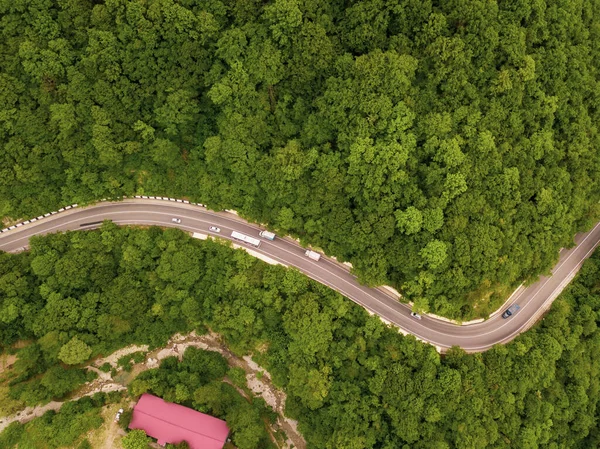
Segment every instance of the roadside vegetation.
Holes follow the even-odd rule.
[[[0,216],[14,219],[38,215],[65,205],[136,194],[188,197],[217,209],[229,208],[284,233],[290,233],[353,265],[361,280],[373,284],[391,283],[418,307],[447,317],[467,319],[492,311],[514,285],[551,268],[559,248],[570,245],[573,235],[599,218],[599,109],[600,11],[595,1],[487,1],[369,0],[338,2],[285,0],[133,1],[0,0]]]
[[[24,391],[57,366],[66,372],[77,371],[85,362],[70,367],[59,359],[64,347],[76,339],[86,345],[82,354],[105,354],[128,343],[163,345],[174,331],[210,329],[220,334],[229,347],[238,355],[248,354],[269,372],[272,382],[287,393],[286,416],[297,419],[308,448],[401,448],[565,447],[583,449],[600,446],[598,427],[600,390],[600,332],[596,326],[600,309],[600,255],[594,254],[541,322],[511,343],[473,356],[454,348],[443,358],[430,346],[398,333],[347,299],[291,269],[269,265],[217,242],[193,239],[179,230],[120,228],[108,222],[100,230],[51,235],[32,239],[30,252],[0,255],[0,342],[5,349],[18,340],[29,340],[33,343],[17,352],[15,366],[32,367],[32,358],[45,365],[46,373],[31,368],[23,369],[10,391]],[[138,378],[131,387],[136,392],[150,391],[218,414],[218,400],[229,401],[228,386],[204,385],[199,393],[186,384],[191,369],[170,359],[166,366]],[[219,361],[207,361],[202,369],[217,372]],[[122,365],[137,356],[131,353]]]

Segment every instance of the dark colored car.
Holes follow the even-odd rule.
[[[508,318],[517,312],[520,308],[521,307],[517,304],[513,304],[502,314],[502,318],[506,319],[507,318]]]

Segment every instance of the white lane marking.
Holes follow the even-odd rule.
[[[74,219],[42,230],[45,235],[51,231],[67,225],[74,224],[83,220],[90,220],[96,218],[105,217],[109,215],[131,214],[131,211],[114,211],[110,212],[104,212]],[[133,224],[140,223],[154,223],[161,226],[168,225],[172,227],[183,228],[195,231],[197,230],[188,226],[171,226],[170,222],[155,221],[149,220],[136,220],[134,221],[121,219],[120,222],[124,222]],[[151,210],[136,210],[135,213],[148,214],[153,214],[165,216],[172,216],[173,212],[162,212]],[[9,244],[21,241],[29,238],[34,235],[39,235],[41,232],[36,232],[29,235],[14,239],[9,242],[0,245],[0,248]],[[210,225],[213,221],[208,221],[203,219],[182,214],[180,214],[183,218],[200,222],[206,225]],[[220,215],[206,211],[201,211],[202,214],[207,214],[221,219],[225,218]],[[80,229],[66,230],[68,231],[89,230],[94,229],[92,226],[85,229]],[[234,220],[226,220],[238,224],[241,222]],[[37,227],[32,227],[28,230],[35,230]],[[18,224],[14,227],[22,226],[22,224]],[[197,213],[193,210],[189,212]],[[71,216],[76,218],[76,215]],[[199,230],[204,232],[204,229]],[[110,220],[112,218],[105,218]],[[109,208],[114,206],[108,206]]]
[[[435,343],[429,338],[425,337],[417,332],[406,328],[401,325],[396,318],[384,318],[373,308],[366,303],[350,294],[340,287],[337,287],[326,279],[315,274],[304,272],[305,275],[320,283],[345,296],[360,306],[376,315],[384,321],[388,321],[402,330],[405,331],[431,345],[437,345],[447,348],[451,347],[443,343]],[[422,327],[428,330],[428,331],[442,335],[447,335],[436,330],[432,330],[423,325],[421,322],[416,322],[409,321],[414,325]],[[392,308],[385,303],[374,298],[377,304],[382,305],[394,311]],[[399,315],[400,318],[406,318],[407,320],[411,320],[410,318]],[[367,294],[368,297],[373,295]]]
[[[113,212],[96,214],[83,217],[68,221],[52,227],[46,228],[43,230],[43,234],[46,234],[53,230],[70,224],[74,224],[80,221],[92,219],[105,216],[108,214],[114,215],[123,214],[130,214],[132,211],[115,211]],[[18,242],[25,239],[29,239],[31,236],[41,234],[38,232],[30,235],[24,236],[17,239],[13,239],[9,242],[0,245],[0,248],[9,244],[12,243]],[[136,211],[136,213],[149,214],[155,214],[168,216],[172,216],[171,213],[152,211]],[[121,220],[132,224],[144,222],[150,222],[162,225],[169,224],[164,222],[143,220],[133,221]],[[84,229],[75,229],[71,230],[67,229],[67,231],[90,230],[95,228],[89,227]],[[196,218],[186,217],[186,219],[201,221],[206,224],[210,224],[210,222],[205,222]],[[37,228],[33,227],[29,230],[34,230]]]
[[[401,309],[396,309],[364,289],[369,288],[353,282],[339,276],[325,267],[319,262],[306,258],[302,255],[290,252],[287,249],[276,246],[280,250],[307,263],[311,264],[321,272],[324,272],[344,283],[356,289],[365,296],[369,297],[381,306],[393,312],[396,316],[387,318],[397,326],[410,333],[421,338],[426,338],[405,327],[397,320],[405,320],[413,326],[421,327],[433,333],[444,336],[457,338],[456,334],[447,334],[438,330],[428,328],[422,321],[416,321],[410,318],[410,309],[407,305],[400,303],[384,294],[384,297],[393,301]],[[296,265],[292,265],[297,269],[313,279],[337,291],[361,306],[377,314],[375,311],[359,298],[349,293],[341,287],[338,287],[334,284],[319,276],[310,272],[304,270]],[[349,274],[336,264],[330,263],[331,267]],[[274,243],[268,242],[263,242],[269,245]],[[468,338],[464,337],[458,336],[458,338]],[[355,276],[351,275],[354,281]],[[302,248],[298,246],[293,248]],[[431,341],[427,340],[428,344]]]
[[[402,318],[410,319],[404,316],[401,311],[390,306],[385,302],[364,290],[360,284],[355,284],[339,276],[335,273],[324,267],[318,262],[306,259],[305,261],[312,264],[341,281],[357,289],[362,293]],[[302,270],[297,266],[295,267],[314,279],[338,291],[365,308],[372,310],[362,301],[339,288],[322,278],[317,279],[312,274]],[[558,263],[553,269],[553,274],[557,272],[569,259],[577,253],[577,249],[587,240],[600,225],[599,222],[573,250],[566,258]],[[456,334],[449,334],[441,331],[428,328],[424,323],[411,321],[412,325],[422,327],[431,332],[448,337],[459,338],[475,338],[472,336],[463,336]],[[553,275],[550,275],[544,282],[522,308],[521,311],[534,303],[534,299],[543,289],[548,282],[552,279]],[[488,335],[495,332],[512,323],[508,321],[490,331],[478,334],[474,337]],[[469,328],[482,327],[486,327],[491,322],[488,320],[481,323],[474,324]],[[524,326],[523,324],[508,337],[499,342],[502,342],[516,334],[520,333]],[[511,304],[516,302],[531,286],[522,290]],[[302,257],[285,249],[285,248],[277,247],[281,250],[293,256]],[[398,302],[398,306],[408,312],[409,310],[408,306]],[[405,328],[396,321],[393,322],[397,325],[417,336],[416,333]],[[329,261],[325,258],[324,260],[334,267],[340,269],[337,265]],[[581,261],[581,263],[593,250],[592,248]],[[279,240],[288,243],[292,243],[280,238]],[[543,303],[544,306],[552,295]],[[529,321],[535,317],[535,313],[529,320]],[[487,345],[484,347],[491,347]]]
[[[460,338],[454,334],[449,334],[437,330],[429,329],[424,323],[418,322],[412,322],[409,317],[409,308],[398,302],[394,302],[400,309],[396,309],[364,289],[360,284],[352,282],[339,276],[323,264],[312,260],[306,259],[301,255],[277,246],[282,251],[291,256],[296,257],[311,265],[319,271],[323,272],[335,278],[343,284],[358,290],[363,295],[375,301],[379,306],[392,312],[396,316],[388,318],[397,326],[421,338],[425,337],[404,327],[398,320],[406,319],[411,325],[420,327],[438,335],[447,337]],[[348,297],[351,300],[363,307],[374,312],[362,299],[351,294],[343,287],[336,287],[336,285],[318,275],[301,269],[302,268],[296,267],[301,272]],[[150,214],[155,214],[169,216],[173,214],[164,212],[142,210],[135,213]],[[132,223],[152,223],[164,225],[164,223],[151,220],[138,220],[134,221],[122,220],[121,221]],[[45,230],[49,231],[65,225],[74,223],[83,219],[79,218]],[[106,216],[106,212],[104,213],[86,216],[85,220]],[[198,221],[208,224],[211,223],[195,217],[184,216],[186,219]],[[108,212],[114,215],[131,213],[131,211]],[[208,215],[214,216],[224,219],[221,215],[208,211]],[[336,264],[328,263],[333,269],[341,270]],[[14,242],[28,238],[27,236],[12,241]],[[279,238],[279,242],[292,243]],[[240,222],[236,220],[227,220],[239,224]],[[285,263],[283,259],[273,256],[276,259],[280,260]],[[293,246],[294,249],[302,249],[298,246]],[[190,228],[187,226],[181,226],[181,228]],[[262,243],[269,245],[268,241]]]
[[[410,321],[409,315],[406,316],[402,315],[400,310],[395,309],[363,289],[363,286],[354,283],[337,275],[337,274],[323,266],[323,264],[303,257],[303,255],[291,252],[285,248],[276,245],[271,242],[261,241],[261,246],[266,245],[272,245],[291,256],[299,258],[303,261],[313,265],[321,271],[323,271],[342,282],[358,289],[362,293],[393,312]],[[207,211],[203,213],[238,224],[242,223],[256,230],[261,229],[248,223],[237,220],[230,219],[212,211]],[[342,291],[329,282],[322,282],[326,285],[340,292],[352,300],[365,307],[364,303],[358,301],[354,296]],[[136,213],[144,213],[164,215],[173,215],[168,213],[153,211],[136,211]],[[203,223],[210,224],[210,222],[198,218],[181,215],[188,220],[192,220],[199,221]],[[287,261],[271,254],[265,253],[267,255],[282,262],[284,264],[288,264]],[[131,221],[131,223],[136,223],[140,222],[164,224],[161,222],[155,222],[151,220]],[[408,314],[410,308],[398,302],[397,304]],[[295,268],[311,277],[312,273],[304,271],[295,265]],[[329,262],[329,265],[339,270],[341,268],[336,264]],[[180,226],[177,228],[186,228],[195,231],[196,233],[197,229],[186,226]],[[450,334],[443,334],[438,331],[432,330],[432,332],[436,332],[442,335],[453,336]],[[291,244],[287,240],[281,239],[277,241]],[[414,323],[414,325],[419,325],[427,329],[429,329],[420,323]],[[303,250],[301,246],[293,246],[293,248]],[[234,241],[227,236],[224,236],[228,241]],[[115,213],[130,213],[130,210],[125,212],[112,212]],[[85,219],[96,217],[91,216]],[[257,251],[262,251],[259,247]]]
[[[566,285],[563,281],[556,287],[542,304],[530,318],[520,327],[508,336],[494,344],[502,343],[511,339],[518,334],[525,328],[533,321],[537,320],[537,315],[541,312],[546,310],[547,303],[550,301],[554,301],[560,295],[557,295],[553,298],[555,292],[560,289],[564,289],[564,288],[569,282]],[[586,253],[584,257],[568,274],[563,280],[566,280],[576,271],[580,269],[588,255],[592,253],[596,249],[597,243]],[[480,349],[490,347],[489,344],[485,346],[475,347],[472,349]]]
[[[361,285],[353,283],[339,276],[324,266],[326,264],[318,263],[304,259],[302,260],[305,262],[311,263],[321,270],[343,282],[359,290],[364,295],[376,301],[380,305],[392,311],[401,318],[405,318],[400,311],[391,307],[380,299],[365,291]],[[341,288],[337,287],[322,277],[312,273],[304,271],[297,267],[298,271],[303,271],[305,274],[323,284],[341,293],[358,304],[369,310],[374,311],[369,307],[363,301],[358,298],[354,297]],[[599,222],[573,250],[565,260],[560,262],[552,271],[556,272],[577,252],[577,248],[586,241],[600,224]],[[413,322],[410,323],[414,326],[422,325],[420,326],[431,332],[441,335],[457,338],[461,338],[462,337],[452,334],[448,334],[435,330],[427,328],[424,324]],[[260,229],[245,222],[241,222],[236,220],[227,220],[227,218],[219,214],[206,211],[208,215],[216,216],[227,221],[231,221],[239,224],[243,224],[254,229]],[[533,302],[533,298],[539,293],[550,279],[550,276],[528,302],[523,308]],[[58,227],[73,223],[82,219],[78,219],[49,228],[45,229],[46,233]],[[582,260],[569,274],[578,269],[582,261],[595,249],[593,248],[588,251]],[[169,215],[170,214],[154,211],[135,211],[141,213],[145,213],[165,215]],[[498,342],[502,342],[520,332],[525,325],[518,329],[509,336]],[[300,255],[292,253],[284,248],[277,246],[282,251],[296,257],[301,257]],[[325,262],[338,270],[340,269],[340,267],[326,259],[324,259]],[[138,220],[131,223],[142,222],[150,222],[164,225],[164,223],[144,220]],[[186,218],[204,223],[210,223],[194,217],[186,217]],[[425,338],[428,343],[430,340],[417,334],[415,331],[409,331],[417,337]],[[284,239],[278,239],[280,243],[290,244],[292,243]],[[108,212],[111,214],[131,213],[131,211],[124,211],[122,212]],[[107,213],[95,215],[86,217],[86,219],[98,216],[105,216]],[[466,350],[475,350],[483,347],[467,347]],[[400,303],[397,303],[400,308],[408,309],[408,307]],[[12,241],[14,242],[30,237],[28,236]],[[543,304],[544,306],[552,296],[551,294]],[[535,318],[535,313],[527,322],[528,323]],[[403,327],[398,322],[394,321],[394,323],[399,327]],[[526,289],[518,295],[519,298],[524,292]],[[477,334],[480,335],[486,335],[492,332],[489,332],[485,334]],[[277,259],[283,260],[275,256],[271,256]],[[293,247],[296,249],[301,248],[298,246]],[[388,299],[394,299],[383,295]],[[557,289],[561,287],[562,282],[557,288]],[[490,347],[490,345],[486,345],[485,348]],[[556,292],[555,288],[552,293]],[[496,328],[493,332],[497,332]],[[17,228],[20,225],[16,225]]]
[[[547,277],[537,290],[521,308],[520,313],[533,304],[535,299],[543,289],[547,283],[553,280],[553,275],[573,256],[578,253],[577,251],[593,233],[600,225],[599,222],[580,243],[577,247],[573,248],[573,251],[562,261],[557,264],[553,270],[553,274]],[[499,326],[494,330],[476,335],[481,336],[488,335],[511,324],[511,320],[506,320],[506,322]],[[585,256],[581,259],[580,263],[582,263],[591,251],[588,251]],[[520,326],[518,330],[522,330],[524,326]],[[517,302],[516,300],[511,303],[511,305]],[[572,270],[567,274],[570,274],[574,271]],[[542,304],[543,306],[548,299]],[[551,296],[547,297],[551,299]],[[538,307],[539,310],[542,307]],[[559,286],[563,283],[561,282]]]
[[[547,297],[544,302],[540,305],[528,320],[521,326],[510,334],[494,344],[504,343],[510,340],[520,333],[529,329],[531,322],[537,320],[540,313],[547,311],[548,302],[553,302],[560,294],[565,287],[570,283],[572,274],[580,269],[587,258],[596,248],[600,242],[596,242],[586,253],[583,257],[569,272]],[[573,255],[587,239],[600,224],[599,222],[588,234],[573,250],[574,250],[569,256]],[[534,296],[534,297],[542,290],[546,283],[552,279],[551,275],[539,289]],[[486,345],[471,348],[474,350],[482,349],[490,347],[494,345]],[[533,302],[530,300],[526,305],[526,306]],[[555,295],[558,290],[560,292]]]
[[[371,294],[363,290],[361,284],[355,284],[339,276],[325,267],[320,263],[304,258],[299,254],[293,253],[284,248],[278,247],[282,251],[292,256],[297,257],[308,263],[313,265],[318,269],[328,274],[342,282],[356,288],[363,294],[367,296],[387,309],[402,317],[401,311],[393,308],[389,305]],[[368,308],[364,303],[357,298],[336,287],[329,282],[321,282],[338,291],[363,307]],[[79,218],[45,229],[45,233],[58,228],[81,221],[83,218]],[[172,215],[171,213],[152,211],[135,211],[136,213],[149,214],[155,214],[168,216]],[[163,225],[166,223],[149,220],[138,220],[134,221],[120,220],[132,223],[155,223]],[[106,211],[104,213],[87,216],[83,219],[88,220],[98,217],[107,216]],[[211,224],[207,221],[193,217],[182,215],[185,219],[199,221],[206,224]],[[208,211],[203,213],[222,219],[226,217]],[[121,214],[130,214],[132,211],[118,211],[116,212],[110,212],[108,213],[114,215]],[[31,237],[25,236],[18,239],[15,239],[8,243],[14,243]],[[316,280],[320,280],[314,277],[308,272],[296,267],[298,269]],[[405,310],[409,314],[408,308],[400,303],[396,303]],[[239,225],[240,220],[226,219]],[[431,332],[435,332],[442,335],[451,336],[451,335],[432,330]],[[413,325],[419,325],[427,329],[423,324],[414,322]],[[269,256],[285,262],[287,262],[275,256]],[[181,226],[181,228],[196,229],[186,226]],[[335,264],[329,264],[336,268],[341,269]],[[291,243],[282,239],[278,239],[282,242]],[[270,245],[265,240],[262,244]],[[302,249],[298,245],[295,249]],[[402,327],[400,324],[395,323],[397,326]],[[254,229],[258,228],[250,225]],[[406,316],[407,320],[410,317]]]
[[[260,228],[251,225],[246,222],[232,219],[230,216],[207,210],[200,212],[226,221],[231,224],[243,224],[248,226],[255,230],[260,231]],[[119,211],[115,212],[105,212],[88,216],[86,216],[86,219],[100,217],[110,214],[114,214],[131,213],[131,211],[124,211],[122,212]],[[134,212],[168,215],[173,213],[156,212],[156,211],[142,210]],[[110,208],[124,204],[128,204],[119,202],[114,205],[102,206],[93,206],[87,210],[91,210],[94,207]],[[82,219],[77,219],[66,222],[58,227],[80,221]],[[181,214],[182,210],[177,210],[185,219],[197,219],[197,218],[188,216],[184,214]],[[162,207],[173,207],[174,205],[167,203],[159,205]],[[13,229],[17,227],[23,226],[23,223],[19,223],[8,229]],[[51,212],[51,215],[58,214],[58,212]],[[48,228],[49,230],[56,229],[56,225],[55,227]],[[196,213],[196,210],[190,210],[191,213]],[[22,240],[23,238],[12,240],[15,241]],[[165,200],[170,200],[167,198],[162,198]],[[64,211],[64,209],[59,209],[59,211]],[[0,243],[0,247],[5,246]],[[146,196],[141,198],[147,198]],[[136,204],[135,202],[130,204]]]

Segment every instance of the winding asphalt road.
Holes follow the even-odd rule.
[[[481,352],[496,344],[508,342],[533,325],[549,307],[552,302],[573,277],[583,262],[600,242],[600,223],[589,232],[575,236],[576,246],[569,250],[561,250],[559,261],[552,271],[552,275],[541,279],[527,288],[520,288],[515,291],[505,306],[485,321],[467,325],[459,325],[428,316],[418,320],[410,316],[410,308],[384,289],[371,288],[360,285],[355,276],[349,273],[348,268],[332,259],[323,256],[320,261],[314,261],[305,257],[303,248],[294,240],[287,238],[276,238],[273,242],[262,238],[260,248],[249,248],[285,265],[293,266],[315,280],[332,288],[386,321],[399,327],[402,332],[411,334],[421,340],[432,344],[442,351],[454,346],[459,346],[469,352]],[[30,236],[60,231],[93,229],[99,226],[103,220],[109,219],[118,224],[154,225],[165,227],[177,227],[183,230],[229,239],[233,230],[258,238],[259,227],[249,223],[231,213],[210,211],[201,206],[182,202],[151,199],[126,199],[118,202],[103,202],[84,208],[74,208],[43,217],[0,234],[0,250],[8,252],[21,250],[27,247]],[[501,319],[501,312],[511,303],[518,303],[522,308],[510,319]],[[221,227],[221,234],[209,233],[208,226]],[[174,217],[182,219],[180,224],[171,222]]]

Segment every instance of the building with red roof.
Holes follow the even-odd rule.
[[[142,429],[150,436],[158,440],[159,445],[165,445],[166,443],[177,444],[185,440],[189,445],[190,449],[222,449],[227,439],[229,431],[225,421],[216,418],[177,404],[169,403],[158,397],[144,393],[134,408],[132,421],[129,425],[129,429]]]

